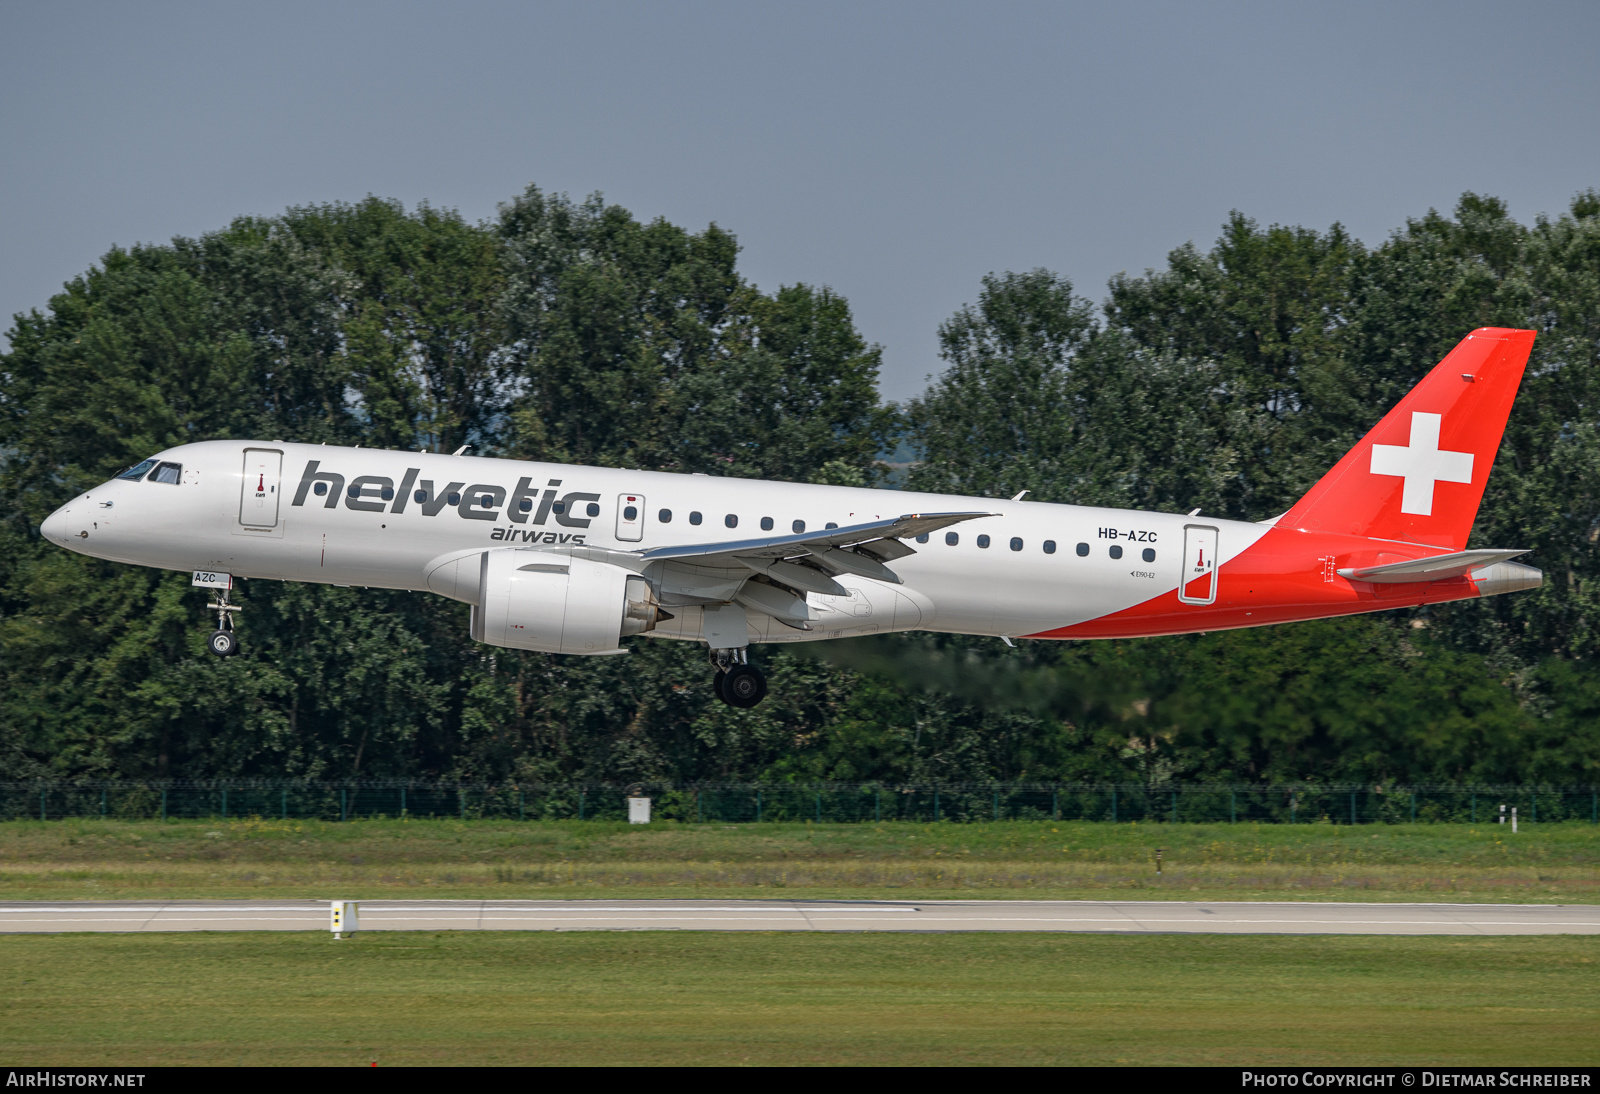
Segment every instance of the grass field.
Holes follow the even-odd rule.
[[[537,932],[362,936],[336,943],[323,934],[0,936],[0,1063],[11,1065],[301,1064],[872,1064],[1591,1065],[1599,1063],[1600,937],[1540,937],[1481,939],[1230,936],[858,935]]]
[[[266,896],[358,899],[413,896],[499,897],[694,896],[1089,898],[1422,900],[1592,903],[1600,898],[1600,827],[1582,823],[1525,826],[1517,836],[1497,825],[1190,825],[1059,822],[702,825],[430,820],[366,820],[343,823],[243,819],[224,821],[13,821],[0,824],[0,899],[188,898]],[[1163,848],[1163,875],[1155,875],[1155,849]]]

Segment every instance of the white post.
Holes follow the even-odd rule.
[[[330,929],[335,940],[341,939],[343,932],[354,933],[358,928],[358,903],[351,901],[332,901],[330,912]]]
[[[1512,807],[1511,813],[1512,819],[1512,826],[1513,834],[1517,833],[1518,828],[1517,807]]]
[[[649,824],[651,819],[651,799],[647,797],[630,797],[627,799],[629,822],[633,824]]]

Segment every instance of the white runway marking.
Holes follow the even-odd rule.
[[[375,900],[360,902],[361,931],[506,930],[908,931],[913,932],[993,931],[1163,933],[1382,934],[1431,935],[1600,934],[1600,905],[1527,905],[1083,901],[723,901]],[[328,930],[329,907],[326,901],[251,901],[0,902],[0,933]]]

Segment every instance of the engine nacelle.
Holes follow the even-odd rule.
[[[439,593],[473,603],[471,638],[497,646],[567,654],[602,654],[618,652],[620,637],[651,631],[660,619],[672,617],[662,611],[647,579],[620,567],[566,555],[519,549],[496,549],[449,559],[429,573],[429,586]]]

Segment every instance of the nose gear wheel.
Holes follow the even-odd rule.
[[[218,612],[218,626],[208,638],[207,647],[214,654],[220,657],[235,656],[239,651],[240,644],[235,633],[233,615],[241,610],[238,606],[229,603],[227,590],[219,590],[217,594],[217,600],[208,604],[208,609]]]

